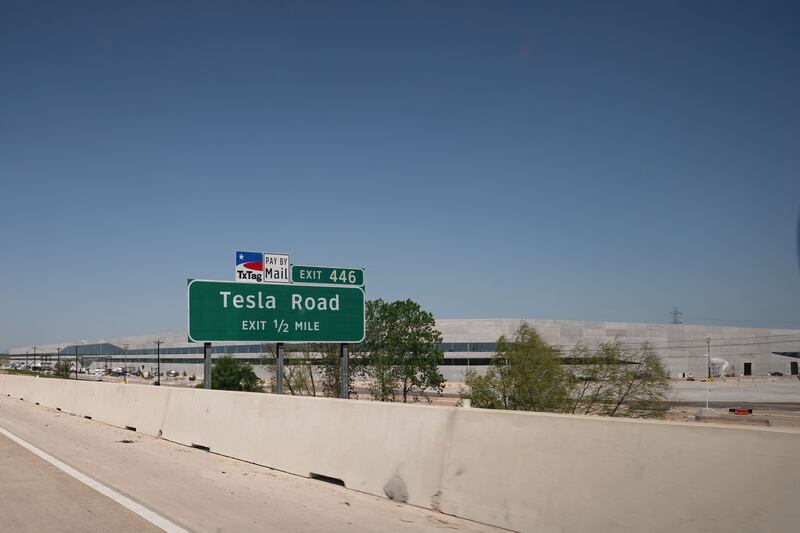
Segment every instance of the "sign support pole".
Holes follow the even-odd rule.
[[[161,375],[160,368],[160,345],[164,342],[159,339],[153,343],[157,344],[157,380],[155,384],[156,385],[160,386],[161,385],[160,380]]]
[[[211,342],[205,342],[203,347],[204,359],[204,389],[211,389]]]
[[[284,368],[284,343],[276,343],[276,379],[275,394],[283,394]]]
[[[340,347],[340,398],[347,399],[349,398],[349,345],[341,342]]]

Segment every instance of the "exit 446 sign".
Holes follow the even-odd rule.
[[[340,285],[364,287],[364,269],[358,268],[322,267],[320,266],[292,265],[292,283],[303,283],[319,285]]]
[[[188,286],[188,340],[196,342],[240,341],[357,343],[363,341],[365,318],[364,291],[361,287],[335,286],[320,286],[296,284],[248,284],[222,281],[190,280]]]

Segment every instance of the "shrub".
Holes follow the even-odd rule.
[[[225,355],[215,361],[212,367],[211,378],[211,388],[221,390],[243,391],[252,392],[263,392],[262,384],[256,375],[250,364],[236,359],[228,355]]]

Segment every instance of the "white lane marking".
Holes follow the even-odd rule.
[[[4,435],[10,439],[84,484],[118,503],[164,531],[171,533],[188,533],[186,530],[143,506],[97,481],[85,475],[3,428],[0,426],[0,434]]]

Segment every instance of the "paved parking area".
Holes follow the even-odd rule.
[[[709,398],[710,402],[745,403],[768,403],[797,404],[797,410],[800,410],[800,381],[795,377],[777,377],[756,379],[734,378],[718,379],[709,383]],[[690,382],[678,381],[672,383],[671,400],[686,402],[704,402],[706,397],[706,383],[698,381]]]

